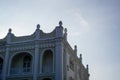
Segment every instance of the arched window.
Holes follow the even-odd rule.
[[[32,55],[28,54],[30,53],[24,52],[20,52],[22,53],[18,53],[12,57],[11,63],[10,74],[12,75],[21,74],[25,74],[33,72],[32,71]]]
[[[0,58],[0,75],[2,73],[2,69],[3,63],[3,59]]]
[[[23,72],[30,72],[31,70],[31,57],[27,55],[26,55],[23,60]]]
[[[43,55],[42,68],[42,72],[44,73],[48,73],[53,72],[53,52],[50,50],[46,50],[48,51],[45,51]]]

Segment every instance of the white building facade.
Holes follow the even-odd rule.
[[[13,34],[11,29],[10,28],[6,37],[2,39],[0,39],[0,80],[89,80],[88,64],[86,68],[82,63],[82,58],[81,54],[80,57],[77,57],[77,46],[74,47],[74,49],[72,49],[67,40],[67,31],[66,27],[65,30],[62,25],[62,22],[60,21],[58,26],[50,33],[45,33],[40,29],[40,25],[38,23],[37,28],[35,31],[32,35],[24,36],[17,37]]]

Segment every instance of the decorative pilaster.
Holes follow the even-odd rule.
[[[87,73],[87,80],[89,80],[89,76],[90,76],[89,72],[89,68],[87,63],[86,67]]]
[[[13,29],[9,29],[7,36],[7,42],[6,47],[6,51],[3,64],[3,71],[2,80],[6,80],[6,76],[9,75],[7,73],[9,61],[9,52],[10,50],[9,45],[11,42],[11,38],[12,32],[11,34],[12,30]]]
[[[63,31],[62,20],[61,22],[60,20],[59,25],[60,26],[56,27],[56,38],[60,40],[57,40],[56,42],[55,49],[55,53],[56,57],[54,58],[56,59],[55,62],[56,60],[55,65],[55,69],[56,75],[55,76],[55,80],[63,80],[63,44],[61,39],[63,38]]]
[[[55,69],[56,75],[55,76],[55,80],[63,80],[63,46],[62,42],[56,42],[55,53],[56,53],[56,57],[55,60],[56,58],[55,62],[56,60],[55,65]]]
[[[42,67],[43,55],[40,54],[40,75],[42,72]]]
[[[35,44],[35,48],[34,61],[34,65],[33,76],[33,80],[37,80],[38,74],[38,67],[39,55],[39,46],[38,41],[40,37],[40,29],[39,31],[40,25],[38,23],[37,28],[35,34],[35,41],[36,39]]]
[[[33,80],[37,80],[38,72],[38,66],[39,54],[39,46],[36,42],[35,46],[35,50],[34,59],[34,65],[33,76]]]
[[[76,62],[77,56],[77,46],[75,44],[74,48],[75,58],[74,64],[75,76],[75,80],[77,80],[77,60]]]
[[[56,37],[63,37],[63,30],[62,21],[59,21],[59,26],[56,27]]]
[[[3,76],[2,80],[6,80],[7,72],[8,65],[9,57],[9,49],[10,51],[9,46],[7,46],[5,56],[3,64]]]

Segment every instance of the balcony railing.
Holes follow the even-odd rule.
[[[28,74],[32,74],[32,69],[30,68],[11,68],[10,75],[21,75]]]

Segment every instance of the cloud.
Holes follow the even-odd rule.
[[[118,78],[120,70],[119,66],[120,66],[119,64],[117,64],[111,65],[107,64],[95,64],[90,66],[92,66],[90,69],[90,73],[91,77],[90,75],[91,80],[119,80],[119,76]],[[93,69],[93,67],[94,67],[94,68]],[[114,77],[113,78],[113,76],[114,76]]]
[[[71,24],[68,26],[70,27],[72,32],[70,32],[70,35],[75,36],[80,36],[82,33],[82,36],[85,32],[86,33],[90,31],[90,26],[86,19],[83,17],[81,11],[80,13],[80,9],[71,9],[66,12],[66,16],[70,16],[66,18],[68,19],[65,21],[70,21],[67,23]]]
[[[84,30],[85,31],[89,31],[90,27],[88,23],[82,16],[79,12],[75,12],[74,15],[76,21],[80,27],[80,29]]]

